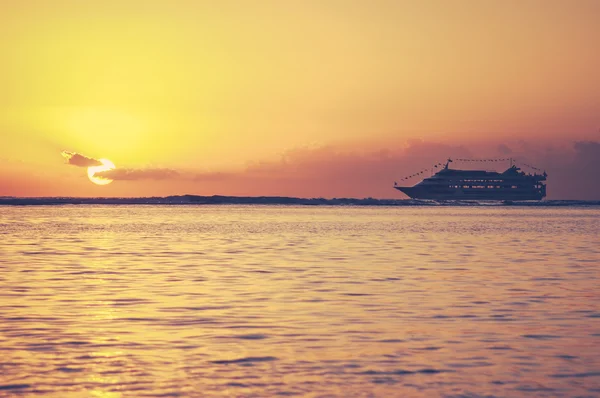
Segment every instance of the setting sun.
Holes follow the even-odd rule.
[[[99,172],[103,172],[115,169],[115,165],[111,161],[107,159],[98,159],[103,164],[99,166],[94,166],[88,167],[88,178],[94,183],[98,185],[105,185],[109,184],[114,180],[94,175]]]

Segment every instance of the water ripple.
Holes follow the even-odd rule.
[[[452,207],[369,208],[355,207],[208,206],[89,206],[13,207],[0,209],[0,352],[0,396],[80,397],[173,396],[232,396],[255,397],[282,396],[333,397],[461,396],[466,397],[595,396],[600,390],[600,302],[598,296],[600,272],[600,209],[594,208]]]

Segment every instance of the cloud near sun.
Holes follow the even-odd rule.
[[[130,168],[117,168],[109,161],[105,159],[96,159],[79,153],[67,151],[62,151],[62,156],[67,160],[67,164],[88,168],[88,175],[91,181],[97,184],[104,185],[115,180],[158,180],[175,179],[181,177],[180,173],[175,170],[163,168],[146,168],[142,169]]]
[[[160,180],[180,178],[180,173],[172,169],[158,168],[139,169],[119,168],[96,173],[95,175],[102,178],[117,180],[141,180],[145,179]]]
[[[86,156],[75,152],[66,151],[62,151],[61,155],[65,158],[68,164],[80,167],[84,167],[101,166],[102,162],[99,160],[92,158]]]

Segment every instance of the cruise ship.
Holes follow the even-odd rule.
[[[546,185],[542,182],[546,181],[547,174],[527,174],[518,167],[512,164],[504,173],[478,170],[464,170],[450,169],[449,164],[453,161],[449,158],[442,169],[430,177],[411,187],[398,186],[395,182],[395,188],[414,199],[445,200],[492,200],[496,201],[529,200],[542,200],[546,195]]]

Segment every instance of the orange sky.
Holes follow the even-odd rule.
[[[411,140],[470,148],[475,157],[484,152],[493,154],[500,143],[529,142],[537,148],[560,147],[575,154],[574,141],[600,141],[600,23],[600,2],[595,0],[441,1],[351,0],[305,1],[60,1],[5,0],[0,3],[0,195],[33,196],[85,196],[207,194],[326,196],[345,195],[398,197],[399,193],[358,181],[350,188],[332,187],[339,175],[319,180],[321,173],[309,173],[323,153],[339,162],[328,167],[361,167],[367,157],[382,150],[392,151],[391,159],[408,155]],[[108,160],[125,169],[173,169],[187,178],[126,180],[99,187],[89,182],[84,169],[63,164],[62,149]],[[384,173],[386,178],[409,173],[412,164],[390,161]],[[261,178],[248,183],[249,171],[259,166]],[[312,155],[291,162],[285,158],[298,151]],[[519,150],[522,156],[542,161],[546,158]],[[452,156],[449,148],[434,155]]]

